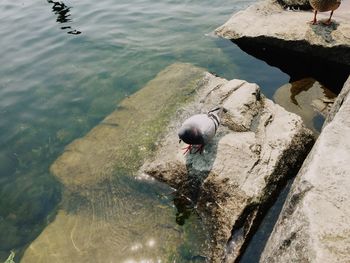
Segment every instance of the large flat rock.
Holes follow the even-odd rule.
[[[202,234],[201,225],[197,217],[192,217],[192,222],[183,227],[176,224],[172,199],[167,197],[173,191],[169,187],[156,181],[137,178],[137,172],[146,157],[151,156],[157,146],[156,141],[165,131],[171,117],[183,104],[192,100],[196,90],[207,85],[208,80],[215,77],[204,70],[189,64],[176,63],[163,70],[141,90],[127,98],[120,104],[117,110],[113,112],[87,134],[68,145],[63,153],[51,166],[51,172],[63,185],[62,201],[54,219],[28,247],[20,261],[25,263],[70,262],[163,262],[174,261],[183,262],[182,251],[192,250],[185,255],[190,257],[200,255],[200,240],[206,241]],[[195,239],[193,242],[188,236]]]
[[[294,183],[278,220],[261,257],[260,261],[265,263],[282,262],[350,262],[350,144],[350,123],[349,119],[350,111],[350,77],[344,87],[344,92],[339,96],[334,105],[334,112],[328,120],[312,150],[305,161]]]
[[[223,25],[215,30],[216,34],[225,38],[233,40],[250,39],[262,43],[266,43],[291,51],[295,51],[304,53],[310,56],[320,57],[326,60],[332,61],[349,66],[350,64],[350,7],[349,1],[343,1],[339,9],[335,11],[332,24],[330,26],[326,26],[321,23],[313,25],[307,22],[313,19],[313,11],[292,11],[284,9],[277,1],[271,0],[266,0],[255,4],[246,9],[235,14]],[[324,20],[329,17],[329,13],[321,13],[317,15],[319,20]]]
[[[285,110],[262,95],[257,85],[241,80],[234,80],[228,81],[219,77],[210,79],[207,86],[197,92],[195,100],[177,113],[168,128],[169,132],[159,144],[159,148],[155,157],[146,162],[142,168],[143,172],[156,178],[177,189],[178,199],[182,199],[197,210],[208,227],[210,234],[210,250],[208,256],[210,262],[233,262],[239,257],[258,224],[261,215],[272,198],[277,192],[278,185],[287,179],[300,164],[313,143],[311,132],[305,128],[300,117]],[[203,154],[190,154],[184,155],[181,149],[184,145],[178,143],[177,131],[184,119],[199,112],[205,112],[219,105],[224,106],[227,110],[223,117],[223,123],[213,141],[206,146]]]

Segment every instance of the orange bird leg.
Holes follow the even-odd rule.
[[[204,145],[202,144],[201,144],[194,153],[198,153],[198,151],[201,155],[202,154],[204,149]]]
[[[184,154],[184,155],[188,153],[188,152],[191,153],[192,147],[192,145],[188,145],[187,147],[181,149],[184,150],[185,150],[183,154]]]

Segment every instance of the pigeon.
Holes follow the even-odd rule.
[[[341,0],[309,0],[310,4],[314,10],[314,17],[312,21],[311,22],[314,26],[317,22],[317,18],[316,20],[317,12],[322,12],[331,11],[329,19],[325,22],[323,22],[327,25],[329,25],[331,24],[331,20],[334,10],[335,10],[340,6],[341,2]]]
[[[220,116],[223,110],[222,106],[209,111],[208,113],[204,114],[197,114],[190,117],[184,121],[178,132],[179,139],[187,144],[189,145],[182,150],[185,150],[184,155],[188,152],[191,153],[191,151],[194,147],[192,146],[197,146],[195,153],[202,153],[204,147],[215,135],[218,128],[220,124]]]

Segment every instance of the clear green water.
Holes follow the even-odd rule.
[[[116,108],[122,99],[140,89],[162,69],[175,62],[188,62],[205,68],[227,79],[238,78],[258,83],[269,98],[279,86],[289,81],[289,76],[246,54],[229,41],[214,37],[213,30],[227,20],[232,13],[244,8],[255,1],[219,0],[165,0],[161,1],[137,0],[65,1],[64,5],[46,1],[18,1],[2,0],[0,22],[0,55],[1,59],[0,74],[0,260],[6,259],[11,249],[21,251],[41,232],[46,223],[52,220],[62,195],[62,188],[49,172],[48,167],[62,152],[65,146],[73,140],[84,135],[104,117]],[[135,183],[133,187],[134,200],[140,200],[144,190],[140,184]],[[154,189],[148,195],[162,203],[159,193],[155,196]]]

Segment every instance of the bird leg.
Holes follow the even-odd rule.
[[[201,155],[202,154],[204,149],[204,145],[202,144],[200,145],[199,145],[197,149],[194,153],[198,153],[198,151]]]
[[[333,14],[334,10],[332,10],[330,14],[330,16],[328,20],[323,23],[326,25],[330,25],[331,23],[331,18]]]
[[[312,25],[318,24],[317,23],[317,19],[316,18],[317,14],[317,10],[314,10],[314,17],[312,21],[310,21]]]
[[[189,152],[190,154],[193,147],[192,145],[188,145],[187,147],[181,149],[184,150],[185,150],[183,154],[184,154],[184,155],[188,153]]]

